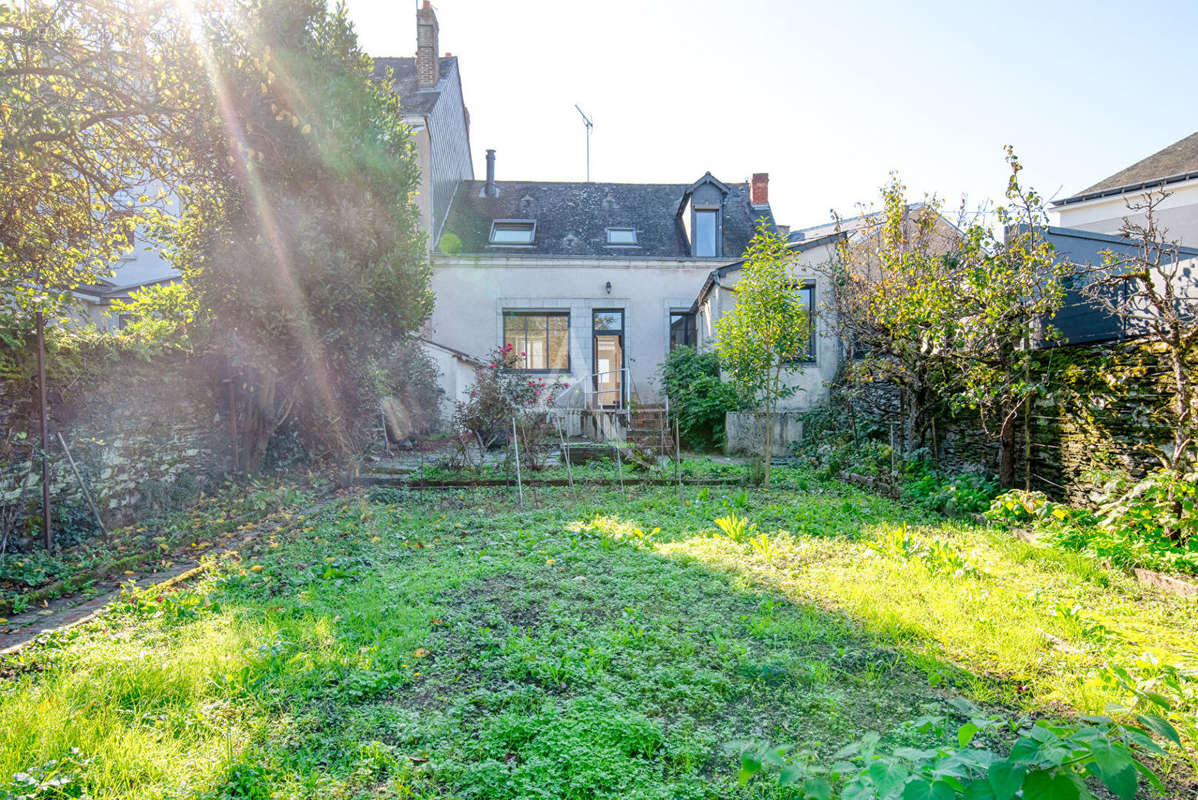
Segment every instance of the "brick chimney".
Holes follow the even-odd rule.
[[[761,206],[768,205],[768,189],[769,177],[768,173],[754,173],[752,176],[750,201],[753,206]]]
[[[423,89],[434,88],[440,79],[439,60],[439,27],[435,13],[428,0],[424,0],[417,13],[417,44],[416,67],[419,87]]]

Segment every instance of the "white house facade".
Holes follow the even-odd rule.
[[[1061,227],[1115,236],[1119,236],[1124,219],[1141,220],[1143,215],[1129,208],[1129,204],[1141,203],[1148,192],[1168,194],[1157,207],[1155,213],[1159,225],[1167,229],[1168,238],[1182,245],[1198,247],[1198,131],[1186,137],[1085,189],[1073,196],[1054,203],[1053,208]]]

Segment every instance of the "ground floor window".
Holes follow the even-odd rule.
[[[808,337],[807,353],[800,361],[812,362],[816,360],[815,289],[815,283],[805,283],[798,288],[800,302],[807,314]]]
[[[559,312],[505,311],[503,316],[504,326],[504,345],[511,345],[515,352],[521,355],[518,368],[529,371],[569,372],[569,313],[565,311]]]
[[[695,316],[687,311],[671,311],[670,316],[669,347],[670,351],[683,346],[694,347],[696,343],[695,322]]]

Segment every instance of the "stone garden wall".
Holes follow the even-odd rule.
[[[87,370],[87,374],[103,376],[84,386],[50,380],[51,479],[56,531],[69,538],[95,528],[76,477],[55,434],[62,434],[108,525],[123,524],[142,516],[179,508],[221,480],[231,467],[231,443],[218,380],[210,376],[221,374],[204,361],[181,354],[165,354],[148,361],[123,353],[101,370]],[[40,467],[30,467],[31,444],[37,439],[37,422],[31,382],[12,382],[0,385],[0,430],[26,434],[25,439],[10,436],[0,468],[0,509],[9,508],[21,498],[21,483],[25,482],[24,517],[13,534],[18,540],[36,531],[40,517]]]
[[[1133,340],[1061,347],[1040,351],[1038,355],[1050,391],[1036,398],[1029,418],[1017,421],[1016,485],[1022,487],[1029,467],[1024,456],[1025,430],[1030,440],[1031,487],[1082,506],[1096,500],[1100,474],[1120,469],[1138,477],[1156,465],[1143,444],[1167,445],[1172,435],[1165,414],[1171,396],[1168,371],[1162,353]],[[917,437],[907,428],[904,443],[907,452],[923,446],[930,455],[934,440],[940,466],[948,472],[976,470],[997,472],[998,444],[984,433],[977,418],[968,414],[937,421],[934,439],[930,428]],[[885,440],[892,429],[900,442],[904,437],[903,415],[897,388],[885,386],[872,389],[866,398],[855,401],[856,412]]]

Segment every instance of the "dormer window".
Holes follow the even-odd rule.
[[[530,245],[534,242],[536,220],[494,220],[491,229],[489,243],[493,245]]]
[[[638,245],[637,232],[634,228],[612,227],[606,228],[607,245],[622,246],[633,246]]]
[[[695,209],[693,217],[693,256],[698,257],[714,257],[718,255],[719,225],[719,211],[715,209]]]

